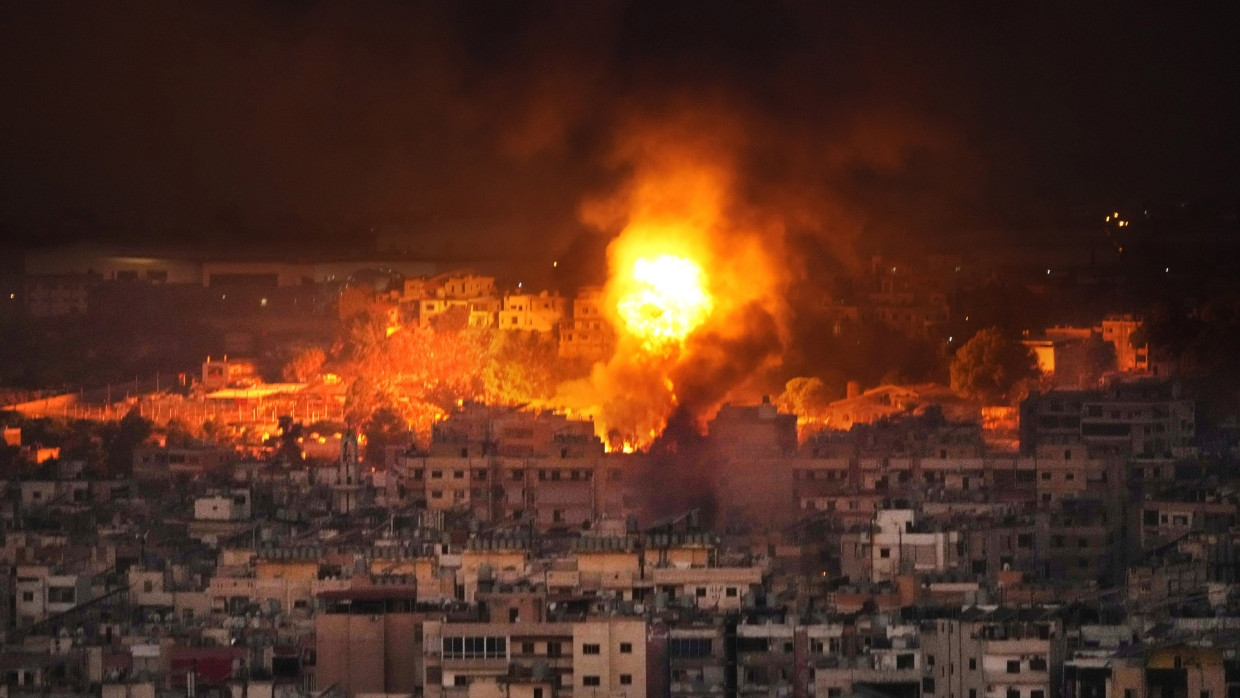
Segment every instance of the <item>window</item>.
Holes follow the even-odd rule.
[[[915,658],[913,654],[909,653],[903,653],[896,656],[896,669],[910,669],[914,668]]]
[[[1031,692],[1031,698],[1045,698],[1045,691],[1040,689],[1036,689]]]
[[[468,675],[458,674],[453,677],[453,685],[459,687],[463,687],[468,685]]]
[[[969,670],[974,671],[977,669],[977,662],[976,658],[970,658],[968,662],[968,666]]]
[[[1013,688],[1008,688],[1006,692],[1006,698],[1020,698],[1020,693],[1019,689]]]
[[[931,694],[935,692],[935,679],[930,677],[922,678],[922,690],[923,694]]]
[[[674,658],[702,658],[712,656],[712,640],[708,638],[670,638],[668,646],[670,656]]]
[[[507,637],[483,637],[442,637],[443,658],[448,659],[502,659],[507,657]]]
[[[729,598],[734,598],[738,596],[738,591],[736,587],[727,587],[725,590],[725,596]]]
[[[557,641],[548,642],[547,649],[547,656],[553,658],[561,656],[562,652],[561,643]]]
[[[533,698],[544,698],[543,693],[543,689],[539,687],[535,687],[533,691]]]
[[[1020,660],[1008,660],[1006,664],[1006,669],[1007,673],[1020,673]]]
[[[524,654],[535,654],[535,644],[532,642],[523,642],[521,646],[521,652]]]
[[[633,650],[632,643],[626,642],[622,642],[619,646],[619,652],[623,654],[631,654]]]
[[[1032,657],[1029,664],[1032,671],[1047,671],[1047,660],[1043,657]]]
[[[619,685],[632,685],[632,674],[621,674],[619,677]]]
[[[880,558],[886,559],[890,558],[891,551],[890,548],[880,548]]]
[[[697,587],[695,591],[695,595],[699,598],[705,597],[707,593],[706,587]]]
[[[22,602],[34,602],[34,593],[30,591],[26,591],[22,592]]]
[[[595,643],[587,643],[582,645],[582,653],[585,655],[599,655],[601,650],[600,645]]]
[[[583,686],[590,687],[596,687],[601,685],[601,681],[599,676],[595,675],[587,675],[582,677]]]

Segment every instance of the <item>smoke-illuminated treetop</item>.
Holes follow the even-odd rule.
[[[617,303],[617,311],[627,331],[641,339],[643,348],[650,352],[664,353],[680,345],[688,335],[708,318],[713,308],[713,302],[706,288],[705,274],[697,263],[688,258],[670,254],[661,254],[656,256],[637,258],[622,281],[624,289]]]

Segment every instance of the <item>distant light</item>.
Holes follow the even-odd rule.
[[[221,297],[222,300],[226,300],[227,297],[226,294],[222,294]]]
[[[518,284],[518,288],[520,289],[524,286],[523,285],[520,281]]]
[[[1105,220],[1107,221],[1105,222],[1110,222],[1112,217],[1108,215]]]
[[[260,299],[260,306],[265,307],[268,305],[268,299],[265,297]]]
[[[10,293],[10,299],[15,299],[15,293]]]
[[[1118,218],[1119,215],[1118,212],[1113,212],[1113,217]]]
[[[891,271],[893,274],[897,272],[897,267],[892,266]]]
[[[1049,275],[1051,274],[1051,269],[1048,268],[1046,271],[1046,274]]]
[[[558,261],[553,261],[553,267],[558,267]]]
[[[954,336],[949,336],[948,343],[952,342],[954,338]]]
[[[1169,273],[1169,267],[1165,268],[1165,273]]]
[[[962,268],[961,266],[956,266],[955,269],[956,272],[960,272]]]
[[[965,320],[967,323],[969,320],[969,316],[966,315]]]

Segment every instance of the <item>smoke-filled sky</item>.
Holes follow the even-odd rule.
[[[1208,11],[1165,2],[1157,9],[1107,3],[980,3],[969,12],[938,3],[751,2],[356,2],[117,0],[112,2],[8,2],[0,8],[0,233],[14,244],[91,240],[135,242],[356,241],[373,226],[400,226],[423,237],[427,249],[537,257],[563,250],[585,230],[581,208],[623,185],[626,164],[614,154],[636,125],[674,121],[687,111],[735,138],[735,180],[748,205],[782,218],[790,230],[821,235],[839,249],[951,239],[984,231],[1019,233],[1114,202],[1211,196],[1235,201],[1238,178],[1236,3],[1217,3]]]

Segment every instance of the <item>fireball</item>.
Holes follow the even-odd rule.
[[[622,284],[622,291],[616,305],[616,310],[627,331],[639,339],[646,350],[655,353],[666,353],[681,345],[686,337],[709,317],[713,309],[713,302],[706,288],[706,277],[701,267],[691,259],[671,254],[662,254],[652,257],[641,257],[635,260]]]

